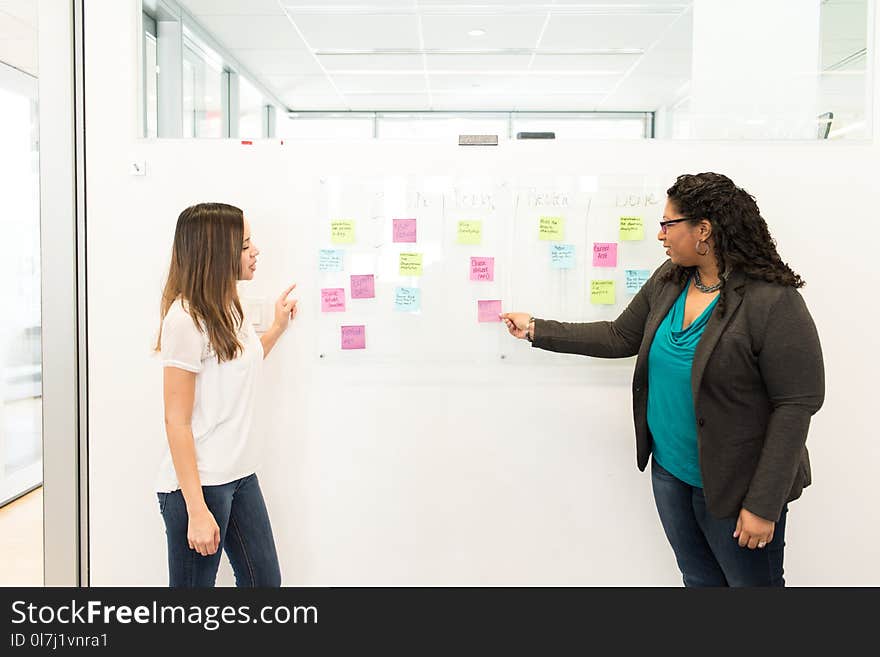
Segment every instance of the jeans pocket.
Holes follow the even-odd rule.
[[[160,514],[164,514],[164,511],[168,493],[159,492],[157,494],[159,506]]]

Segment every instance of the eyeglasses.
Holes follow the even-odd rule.
[[[662,233],[665,234],[668,232],[668,226],[685,221],[687,221],[690,219],[687,217],[682,217],[677,219],[663,221],[662,219],[659,223],[661,228]]]

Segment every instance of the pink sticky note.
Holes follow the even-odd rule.
[[[366,299],[375,298],[375,286],[374,275],[351,275],[351,299]]]
[[[501,322],[500,315],[502,308],[502,300],[478,300],[478,322]]]
[[[408,218],[404,219],[393,219],[393,242],[398,243],[415,243],[417,240],[417,220],[414,218]]]
[[[470,261],[471,266],[470,281],[494,281],[494,257],[471,257]]]
[[[618,243],[594,243],[593,248],[593,267],[617,267],[617,253]]]
[[[345,292],[344,288],[325,288],[321,289],[322,305],[322,312],[345,312]]]
[[[341,348],[344,350],[365,349],[365,326],[362,325],[358,326],[341,326]]]

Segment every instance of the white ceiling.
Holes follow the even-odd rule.
[[[642,0],[637,2],[468,0],[181,0],[185,8],[244,66],[293,110],[646,110],[672,101],[690,76],[691,0]],[[476,37],[467,34],[473,29],[485,29],[485,35]]]

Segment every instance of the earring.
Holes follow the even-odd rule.
[[[710,249],[707,241],[701,240],[697,242],[695,249],[698,255],[703,256],[708,255]],[[700,247],[701,243],[705,245],[705,250],[700,252]]]

